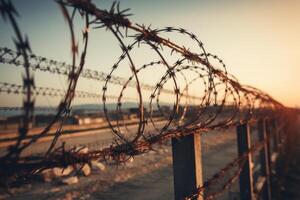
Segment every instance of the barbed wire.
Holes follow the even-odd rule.
[[[109,10],[98,8],[89,0],[59,0],[58,3],[69,28],[71,41],[72,65],[34,55],[30,51],[28,39],[24,42],[20,36],[16,51],[4,47],[0,48],[0,62],[17,66],[24,66],[26,73],[22,86],[5,82],[0,82],[0,92],[26,95],[23,108],[24,112],[23,122],[20,130],[17,144],[9,149],[8,153],[0,159],[0,173],[6,169],[5,176],[12,177],[22,174],[36,173],[48,168],[59,166],[64,167],[70,165],[90,163],[92,159],[102,161],[113,160],[117,163],[125,162],[130,158],[151,151],[154,145],[158,145],[172,138],[178,138],[192,134],[198,134],[212,130],[228,129],[226,128],[250,121],[253,119],[281,114],[286,109],[283,105],[264,92],[252,87],[240,84],[236,78],[227,72],[225,63],[217,56],[206,52],[203,43],[193,34],[182,28],[170,27],[155,29],[131,22],[128,18],[130,16],[129,9],[121,10],[118,2],[113,4]],[[64,145],[57,147],[56,143],[59,139],[63,123],[69,114],[74,97],[91,98],[101,98],[103,103],[103,111],[108,124],[116,138],[110,147],[82,154],[75,149],[66,149]],[[88,46],[89,28],[104,29],[112,34],[120,46],[122,52],[120,56],[112,66],[110,72],[106,74],[100,71],[84,69]],[[27,133],[34,106],[31,95],[63,96],[54,118],[40,133],[35,135],[26,143],[22,142]],[[126,93],[128,87],[135,88],[136,102],[138,122],[135,130],[120,128],[127,125],[118,122],[122,114],[122,102],[127,99]],[[29,69],[49,72],[68,76],[68,85],[66,90],[44,87],[36,87]],[[32,161],[31,157],[19,157],[20,153],[44,136],[56,122],[60,123],[46,154]],[[225,167],[207,183],[205,187],[213,183],[225,174],[227,170],[239,166],[235,173],[223,186],[221,192],[232,184],[240,172],[245,156],[241,156]],[[94,80],[103,81],[102,94],[95,94],[76,90],[77,83],[80,76]],[[4,19],[8,16],[16,33],[20,35],[19,30],[14,18],[16,12],[11,2],[1,0],[0,5],[0,10]],[[154,66],[164,71],[154,86],[142,83],[142,72]],[[83,47],[79,57],[79,47],[76,42],[74,24],[76,14],[80,15],[84,21],[83,36]],[[154,61],[146,61],[150,58],[145,57],[142,65],[136,63],[133,49],[149,48],[158,58]],[[193,52],[187,47],[174,42],[171,37],[177,34],[188,39],[198,48]],[[116,100],[117,123],[112,123],[111,114],[108,110],[107,99],[113,96]],[[116,70],[120,68],[125,59],[129,63],[128,67],[131,73],[128,79],[115,76]],[[156,110],[165,117],[164,124],[155,124],[154,114]],[[111,84],[121,85],[122,88],[117,96],[111,95]],[[162,105],[161,97],[166,94],[169,102],[167,106]],[[204,188],[199,188],[196,194],[192,194],[191,198],[200,194]],[[196,93],[191,94],[192,88],[198,88]],[[219,192],[211,194],[212,198],[218,196]],[[170,83],[173,89],[167,89]],[[134,134],[127,134],[130,130]]]
[[[9,155],[11,162],[17,163],[21,152],[17,150],[21,144],[22,140],[26,137],[29,129],[29,125],[32,120],[33,116],[34,107],[34,103],[31,91],[35,86],[33,76],[30,71],[28,59],[28,55],[31,51],[31,50],[27,36],[24,37],[17,23],[16,17],[18,17],[18,13],[11,3],[6,1],[2,0],[0,4],[0,12],[2,17],[6,22],[6,20],[11,24],[13,31],[15,35],[14,43],[18,53],[23,59],[23,65],[25,72],[22,78],[23,82],[23,88],[26,93],[24,93],[23,108],[23,112],[22,121],[19,128],[18,133],[19,131],[19,136],[15,145],[13,149],[11,147]]]
[[[0,106],[0,111],[6,112],[15,111],[21,111],[25,108],[21,107],[15,106],[2,106],[1,108]],[[56,107],[49,107],[35,106],[35,111],[55,111],[56,109]]]
[[[234,159],[207,180],[202,186],[197,188],[197,191],[193,194],[190,195],[185,198],[186,200],[190,199],[197,199],[198,195],[203,195],[204,191],[208,194],[205,194],[205,199],[209,200],[210,199],[215,199],[221,195],[225,191],[236,181],[240,174],[246,162],[249,155],[253,156],[259,152],[270,138],[266,138],[266,139],[257,143],[249,149],[249,150],[238,157]],[[220,180],[225,178],[225,176],[227,180],[222,184],[220,189],[216,191],[209,193],[209,189],[220,181]],[[235,170],[235,171],[232,176],[226,177],[230,173],[227,173],[231,170]]]
[[[48,87],[37,87],[37,86],[32,90],[31,91],[32,95],[37,96],[42,95],[40,96],[59,97],[64,97],[66,93],[66,90]],[[26,94],[26,91],[23,90],[23,86],[18,84],[11,83],[5,82],[0,82],[0,93],[13,94],[17,94],[15,95],[22,94]],[[84,91],[76,90],[74,96],[74,97],[79,98],[83,98],[96,99],[100,100],[102,96],[103,95],[95,93]],[[118,96],[109,95],[105,98],[109,99],[118,99]],[[126,100],[135,100],[135,98],[125,97]]]
[[[48,72],[54,74],[65,75],[67,76],[73,67],[69,64],[44,57],[35,55],[36,54],[29,54],[29,67],[34,71]],[[23,66],[23,61],[19,58],[22,56],[15,51],[7,47],[0,47],[0,63],[7,64],[15,66]],[[87,69],[83,69],[81,73],[80,72],[80,77],[93,80],[100,81],[105,81],[108,75],[108,74],[97,70]],[[124,85],[127,81],[125,78],[117,76],[113,76],[110,78],[110,82],[117,85]],[[152,90],[154,86],[149,85],[142,82],[142,88],[146,90]],[[137,86],[132,82],[127,86],[132,87]],[[170,93],[174,91],[165,89],[164,92]],[[154,65],[156,62],[152,62],[147,65]]]

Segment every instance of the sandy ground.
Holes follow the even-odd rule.
[[[79,176],[79,183],[74,185],[65,185],[61,183],[60,179],[45,183],[37,178],[26,185],[22,187],[12,189],[11,191],[14,195],[10,196],[2,192],[0,199],[47,199],[51,200],[58,199],[113,199],[174,199],[173,182],[173,175],[171,149],[170,145],[164,145],[157,148],[158,151],[136,157],[133,161],[121,166],[107,166],[105,171],[94,170],[89,177]],[[204,134],[202,138],[203,160],[203,165],[204,181],[237,156],[236,143],[236,138],[234,130],[229,130],[223,133],[213,132],[208,134]],[[236,185],[224,194],[224,199],[233,199],[228,196],[235,196]]]
[[[60,146],[64,141],[66,144],[66,148],[71,148],[77,145],[83,145],[87,146],[90,150],[97,149],[101,149],[111,145],[115,137],[111,130],[108,128],[99,127],[95,126],[84,126],[79,129],[78,126],[72,126],[64,127],[67,129],[59,139],[56,146]],[[31,145],[22,152],[22,155],[25,156],[32,155],[45,152],[49,147],[54,136],[50,134],[50,135],[40,138],[39,141]],[[10,134],[4,134],[0,133],[0,156],[3,156],[7,151],[7,146],[15,144],[15,141],[4,141],[10,138],[5,137]],[[130,125],[126,126],[130,130],[136,130],[138,126],[133,120]],[[165,121],[157,121],[155,125],[161,126],[165,124]],[[154,131],[153,127],[149,126],[145,131]],[[128,133],[127,137],[130,137],[130,134]],[[36,130],[33,131],[37,132]],[[34,133],[31,134],[34,135]]]

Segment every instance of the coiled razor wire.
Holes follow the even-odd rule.
[[[89,0],[57,0],[70,31],[72,63],[68,64],[35,55],[31,51],[28,38],[23,37],[16,21],[18,15],[16,10],[10,1],[0,0],[0,11],[3,19],[11,25],[16,35],[16,51],[5,47],[0,47],[0,63],[24,67],[25,73],[22,85],[4,82],[0,82],[0,92],[7,94],[20,94],[24,95],[23,107],[1,107],[1,110],[23,110],[23,119],[19,129],[19,135],[16,144],[8,149],[8,153],[0,158],[0,175],[10,178],[16,178],[21,175],[28,175],[52,167],[66,167],[70,165],[90,163],[92,160],[125,162],[132,157],[152,150],[154,145],[159,144],[172,138],[178,138],[192,134],[199,134],[212,130],[226,129],[229,127],[255,119],[283,113],[285,109],[283,105],[264,92],[250,86],[245,86],[239,83],[235,77],[227,72],[224,62],[217,56],[206,52],[203,43],[193,34],[182,28],[168,27],[157,29],[134,23],[129,20],[129,9],[121,10],[119,4],[114,2],[109,10],[98,8]],[[110,147],[81,154],[77,149],[66,149],[64,145],[57,147],[56,143],[59,139],[64,121],[70,112],[72,102],[75,96],[85,98],[98,98],[102,100],[105,117],[112,131],[116,138]],[[109,73],[84,68],[87,52],[89,33],[90,28],[106,30],[112,34],[121,48],[122,54],[112,66]],[[39,95],[56,96],[63,97],[56,110],[55,118],[39,133],[33,136],[29,141],[23,142],[27,134],[34,110],[34,97]],[[119,122],[123,114],[122,104],[126,99],[127,87],[135,88],[137,103],[137,110],[138,124],[134,134],[128,134],[129,129],[120,127],[125,125]],[[34,81],[32,72],[41,71],[68,76],[68,86],[66,91],[47,87],[36,87]],[[46,134],[56,122],[60,124],[48,149],[46,155],[38,157],[19,157],[22,152]],[[85,78],[104,82],[101,95],[75,90],[80,76]],[[236,172],[223,186],[224,191],[234,181],[240,172],[245,156],[241,156],[228,165],[208,182],[211,184],[228,171],[238,165]],[[154,85],[142,83],[141,73],[153,68],[163,69],[164,73]],[[83,35],[83,47],[80,53],[75,37],[74,22],[78,13],[84,21]],[[137,51],[142,47],[147,48],[157,56],[156,60],[146,61],[150,58],[145,57],[142,65],[136,63],[133,50]],[[193,52],[188,48],[173,41],[172,37],[178,34],[192,41],[198,48],[197,52]],[[113,123],[107,107],[107,99],[113,97],[116,101],[117,122]],[[126,61],[131,72],[129,78],[120,77],[115,75],[117,69]],[[165,119],[163,125],[155,124],[154,115],[155,108]],[[118,96],[110,95],[112,84],[122,85],[122,88]],[[162,95],[168,95],[170,110],[163,106],[160,99]],[[207,183],[188,198],[192,198],[200,194],[209,184]],[[197,92],[189,93],[196,83]],[[210,197],[214,198],[219,193],[212,193]],[[172,84],[173,89],[169,89],[168,84]],[[154,131],[148,131],[151,125]]]

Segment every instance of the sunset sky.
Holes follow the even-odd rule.
[[[182,27],[194,33],[203,43],[207,51],[216,54],[223,59],[229,72],[237,77],[241,83],[256,87],[266,92],[287,106],[300,106],[300,1],[294,0],[278,1],[274,0],[250,1],[220,1],[216,0],[210,1],[149,1],[121,0],[121,8],[129,8],[134,15],[130,17],[131,21],[142,24],[149,25],[153,28],[159,28],[167,26]],[[54,1],[26,0],[14,0],[14,4],[21,17],[18,22],[23,32],[28,36],[32,49],[35,54],[62,61],[70,62],[69,40],[69,32],[58,6]],[[88,68],[109,72],[112,63],[111,58],[115,61],[119,54],[115,53],[118,46],[113,37],[104,31],[96,32],[91,34],[91,45],[88,50],[90,52],[87,63]],[[0,46],[14,47],[12,40],[13,33],[11,27],[0,18]],[[1,66],[0,81],[20,82],[22,73],[7,66]],[[53,85],[52,80],[45,75],[36,76],[37,81],[42,85]],[[108,8],[113,1],[94,1],[99,7]],[[9,101],[9,96],[2,101]],[[155,70],[153,74],[148,76],[155,76]],[[77,39],[81,42],[81,38]]]

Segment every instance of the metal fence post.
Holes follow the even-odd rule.
[[[282,131],[280,120],[280,118],[276,118],[276,126],[278,137],[279,149],[281,152],[282,144],[283,144]]]
[[[203,185],[202,171],[201,144],[201,136],[198,134],[192,134],[178,139],[174,138],[172,140],[173,167],[174,179],[174,184],[175,200],[182,200],[187,196],[192,194],[196,191],[198,187]],[[203,200],[202,195],[199,195],[198,200]]]
[[[274,151],[277,152],[278,152],[279,148],[279,142],[278,133],[276,120],[275,118],[271,120],[272,128],[272,136],[274,143]]]
[[[266,119],[268,120],[265,120],[265,126],[267,141],[267,145],[268,157],[268,161],[270,172],[271,174],[272,172],[272,164],[271,157],[273,153],[272,142],[272,135],[270,125],[270,119]]]
[[[263,189],[263,199],[267,200],[271,200],[271,190],[270,175],[269,158],[268,160],[269,156],[267,141],[266,124],[266,123],[265,119],[262,119],[258,121],[258,129],[259,141],[262,142],[264,141],[264,143],[263,147],[260,152],[260,158],[261,170],[262,176],[264,176],[265,177],[265,181]]]
[[[254,199],[253,182],[253,181],[252,159],[251,154],[248,154],[247,157],[246,162],[243,166],[239,179],[240,191],[240,199],[245,200],[250,200]],[[248,152],[251,147],[251,141],[249,125],[246,123],[237,126],[237,134],[238,150],[238,154],[239,156],[243,156],[246,152]]]
[[[269,119],[266,124],[267,136],[268,140],[268,144],[269,160],[270,172],[273,174],[277,173],[276,172],[275,167],[276,169],[276,162],[279,154],[278,149],[277,135],[277,131],[278,131],[274,120],[273,119]],[[271,178],[272,180],[272,177]]]

